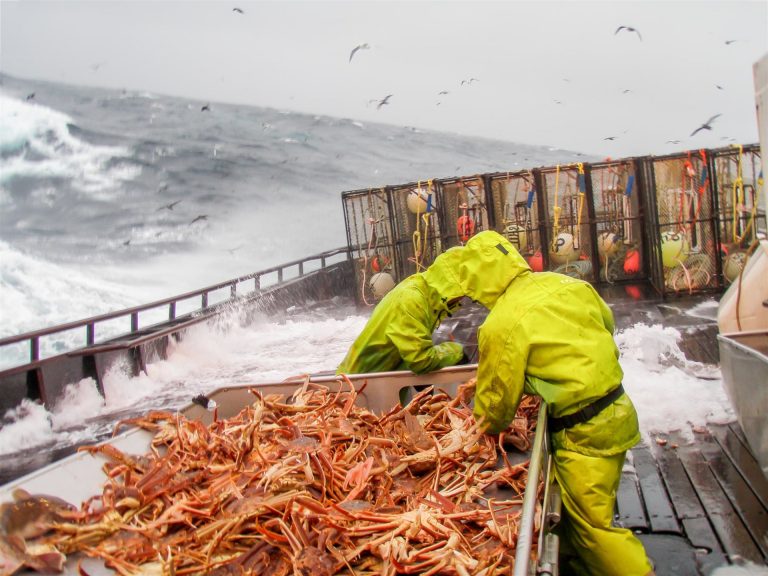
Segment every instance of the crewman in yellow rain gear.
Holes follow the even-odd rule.
[[[465,246],[457,272],[463,293],[491,310],[478,332],[479,362],[474,408],[475,418],[485,420],[488,434],[501,432],[512,422],[523,392],[538,395],[548,404],[555,477],[560,486],[567,515],[562,527],[563,542],[579,555],[572,567],[579,574],[635,576],[654,574],[642,544],[630,530],[612,526],[616,494],[627,450],[640,440],[636,410],[621,386],[623,376],[618,349],[613,339],[614,325],[613,313],[589,283],[554,272],[534,272],[509,241],[495,231],[484,231],[471,238]]]
[[[457,364],[463,359],[463,346],[457,342],[433,343],[432,335],[442,319],[457,310],[463,296],[456,275],[463,247],[454,247],[439,255],[427,270],[407,277],[386,294],[373,311],[364,329],[351,346],[346,356],[337,369],[337,374],[377,372],[393,370],[410,370],[418,375]]]

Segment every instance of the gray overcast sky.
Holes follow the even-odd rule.
[[[757,142],[752,65],[768,51],[768,3],[764,1],[643,1],[635,2],[541,1],[303,1],[71,1],[0,0],[0,70],[15,76],[184,96],[212,102],[232,102],[432,129],[563,148],[614,157],[671,152],[684,149]],[[721,114],[709,130],[689,135],[714,114]],[[370,45],[349,60],[351,49],[363,43]],[[388,105],[377,108],[374,102],[392,93]],[[615,33],[619,26],[634,27],[640,34],[625,29]]]

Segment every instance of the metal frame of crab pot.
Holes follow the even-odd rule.
[[[494,229],[509,240],[526,260],[537,265],[534,259],[541,260],[542,236],[539,199],[532,170],[521,170],[520,171],[490,174],[486,176],[491,219]]]
[[[492,229],[493,225],[493,217],[489,210],[488,187],[487,177],[483,175],[464,177],[440,179],[436,180],[441,200],[439,208],[440,217],[442,222],[443,238],[445,248],[462,245],[466,243],[473,235],[480,231]]]
[[[537,190],[540,191],[540,214],[544,216],[541,229],[543,269],[574,276],[592,283],[597,282],[598,259],[593,226],[594,217],[585,164],[567,164],[533,170]]]
[[[446,247],[443,243],[443,224],[441,214],[441,197],[439,187],[434,180],[424,180],[388,187],[393,210],[394,220],[396,278],[398,282],[412,274],[424,271],[431,263]]]
[[[644,196],[646,217],[645,226],[646,241],[650,252],[650,281],[655,290],[664,296],[712,292],[721,291],[723,286],[720,260],[717,256],[719,242],[717,221],[718,217],[709,161],[710,151],[700,150],[663,156],[643,158],[641,165],[647,192]]]
[[[663,297],[722,291],[730,279],[725,274],[728,242],[736,229],[736,249],[745,254],[756,229],[766,229],[765,209],[759,207],[758,175],[759,146],[753,145],[696,150],[661,156],[647,156],[554,166],[420,181],[376,189],[389,220],[387,231],[378,233],[377,251],[385,250],[389,269],[395,282],[427,267],[444,249],[464,243],[470,235],[491,228],[508,237],[535,270],[555,270],[597,284],[648,282]],[[364,203],[373,192],[364,190],[343,193],[349,248],[357,251],[356,261],[370,262],[370,236],[360,232],[368,225],[355,203]],[[369,304],[377,299],[362,281],[376,271],[370,270],[367,276],[358,271],[358,300]],[[419,189],[428,200],[418,204]],[[733,195],[734,181],[742,187]]]
[[[370,304],[378,300],[372,285],[379,279],[383,282],[387,282],[391,279],[383,275],[390,275],[393,282],[399,281],[396,263],[395,220],[390,191],[386,187],[345,192],[342,196],[342,201],[346,226],[347,243],[353,263],[356,287],[355,296],[357,303],[361,305]]]
[[[761,207],[759,202],[760,188],[764,183],[760,182],[761,164],[760,150],[756,144],[749,146],[736,146],[710,151],[709,159],[714,189],[714,197],[718,218],[719,251],[724,285],[728,285],[734,281],[744,266],[750,250],[756,240],[758,231],[766,232],[766,217],[765,206]]]
[[[646,213],[643,209],[643,199],[646,188],[639,159],[611,160],[585,165],[586,189],[591,208],[590,217],[591,236],[597,244],[598,282],[611,284],[641,281],[648,277],[649,269],[644,224]]]

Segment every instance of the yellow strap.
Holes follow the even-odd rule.
[[[558,234],[559,226],[559,219],[561,211],[561,207],[558,205],[559,183],[559,179],[560,167],[559,163],[556,167],[555,194],[554,196],[553,213],[554,217],[553,226],[552,250],[554,250],[556,246],[555,242]]]

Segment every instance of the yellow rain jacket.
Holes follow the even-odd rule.
[[[553,272],[533,273],[525,260],[504,237],[492,230],[477,234],[467,242],[459,267],[459,280],[465,295],[491,309],[479,330],[478,339],[480,357],[474,407],[475,418],[484,418],[491,433],[500,432],[512,422],[523,392],[540,396],[547,404],[553,417],[571,414],[607,394],[622,382],[623,372],[618,361],[619,352],[613,338],[614,324],[612,312],[589,283]],[[642,545],[630,531],[612,526],[616,490],[620,481],[625,452],[640,440],[636,411],[625,393],[589,421],[553,434],[555,475],[563,491],[563,500],[569,515],[565,537],[578,552],[584,573],[599,575],[645,575],[651,570]]]
[[[413,274],[398,284],[378,303],[364,329],[354,342],[336,373],[360,373],[407,369],[419,374],[458,364],[463,355],[463,346],[455,342],[433,343],[432,335],[442,319],[454,311],[448,307],[448,302],[463,296],[456,274],[463,247],[454,247],[438,256],[425,272]]]

